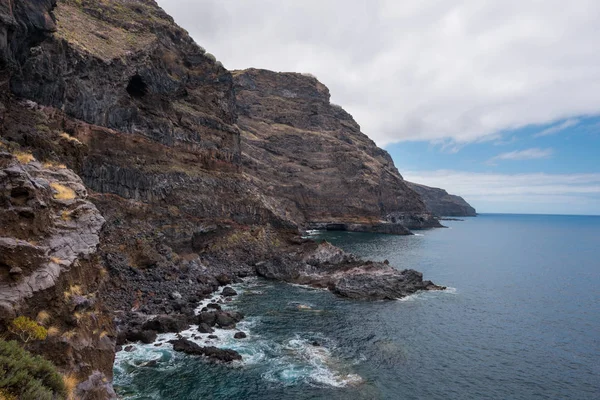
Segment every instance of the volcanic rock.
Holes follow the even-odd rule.
[[[230,349],[220,349],[212,346],[202,347],[193,342],[186,339],[179,339],[168,342],[173,345],[173,349],[179,352],[183,352],[187,354],[194,355],[203,356],[215,361],[219,361],[227,363],[242,359],[241,355],[235,351]]]

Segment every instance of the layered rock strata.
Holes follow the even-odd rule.
[[[338,106],[330,103],[330,91],[314,77],[297,73],[278,73],[264,70],[250,69],[233,72],[237,99],[238,125],[242,131],[242,156],[246,174],[263,192],[274,200],[283,214],[304,226],[311,227],[326,226],[331,230],[337,226],[344,230],[405,234],[411,229],[438,227],[439,223],[431,216],[418,194],[407,186],[388,153],[378,147],[365,135],[351,115]]]

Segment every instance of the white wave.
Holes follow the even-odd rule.
[[[440,294],[457,294],[457,288],[448,287],[443,290],[421,291],[399,299],[397,300],[404,302],[411,302],[419,300],[428,300],[436,297]]]
[[[117,353],[114,368],[118,377],[116,383],[121,385],[130,383],[134,372],[138,368],[151,367],[166,370],[177,368],[184,354],[174,352],[169,341],[182,337],[202,346],[213,346],[237,351],[242,357],[242,362],[232,363],[232,367],[258,364],[265,365],[267,371],[263,375],[263,379],[285,385],[295,385],[301,383],[319,386],[343,387],[360,383],[364,380],[356,374],[344,372],[348,367],[332,356],[331,351],[335,346],[326,338],[316,333],[306,333],[311,339],[302,338],[298,335],[286,341],[279,343],[271,339],[267,339],[255,332],[256,326],[261,322],[261,317],[250,316],[239,322],[234,330],[215,328],[213,333],[205,334],[198,332],[198,325],[193,325],[178,334],[174,333],[159,334],[155,342],[151,344],[133,343],[133,350],[128,352],[123,350]],[[242,284],[231,285],[239,294],[230,301],[220,295],[221,288],[211,296],[201,302],[195,310],[197,314],[210,303],[218,303],[224,309],[235,309],[239,295],[251,290],[258,285],[256,281]],[[300,310],[314,311],[315,305],[307,302],[290,302],[289,306],[298,308]],[[234,334],[240,330],[248,334],[246,339],[235,339]],[[315,339],[322,345],[315,345]]]
[[[311,340],[295,337],[284,344],[281,348],[281,355],[272,361],[270,367],[269,371],[263,374],[263,378],[269,381],[281,383],[285,385],[293,385],[303,382],[313,385],[319,386],[323,385],[337,387],[344,387],[350,385],[355,385],[364,381],[361,377],[355,374],[341,372],[337,367],[342,365],[332,357],[331,352],[327,347],[314,345]]]
[[[426,236],[424,234],[416,233],[414,233],[414,236],[421,237]]]
[[[288,285],[304,289],[310,291],[328,291],[328,289],[326,288],[321,288],[315,287],[308,285],[299,284],[293,283],[287,283]]]

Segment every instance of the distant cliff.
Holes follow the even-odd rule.
[[[380,148],[362,132],[352,116],[338,106],[330,103],[330,91],[314,77],[297,73],[278,73],[265,70],[250,69],[233,72],[238,110],[238,125],[242,132],[242,155],[245,174],[283,209],[290,218],[305,226],[338,228],[343,229],[401,233],[407,229],[438,226],[418,194],[409,188],[396,168],[389,154]]]
[[[408,182],[406,182],[410,188],[419,194],[425,203],[429,211],[438,216],[477,216],[476,210],[461,197],[459,196],[449,194],[446,190],[438,188],[434,188],[419,184]]]

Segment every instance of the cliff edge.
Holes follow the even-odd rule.
[[[273,198],[291,219],[306,227],[396,233],[408,233],[408,229],[415,229],[439,226],[429,213],[420,196],[407,186],[388,153],[379,147],[363,133],[353,117],[339,106],[330,103],[330,91],[314,77],[298,73],[278,73],[265,70],[250,69],[241,71],[233,71],[237,103],[238,121],[242,136],[242,157],[246,175],[266,194]]]
[[[427,209],[432,213],[438,216],[459,217],[476,216],[477,214],[475,209],[460,196],[450,194],[444,189],[430,187],[423,185],[410,182],[406,182],[409,187],[419,194],[426,205]]]

